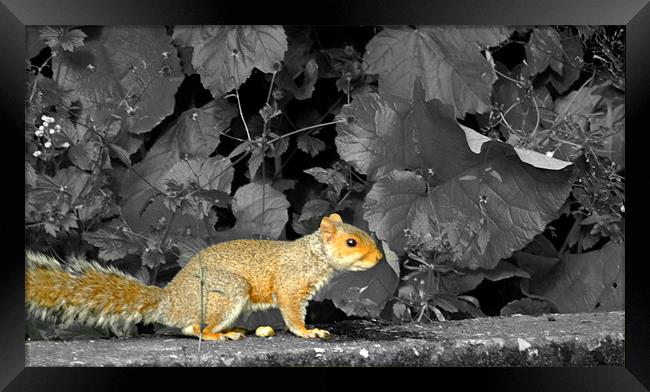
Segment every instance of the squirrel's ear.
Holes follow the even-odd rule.
[[[325,217],[321,220],[320,229],[323,240],[329,241],[333,238],[337,231],[336,224],[335,226],[336,219],[333,220],[331,216],[329,217]],[[340,221],[340,215],[332,214],[338,216]]]
[[[331,221],[339,223],[342,223],[342,219],[339,214],[334,213],[330,215],[329,218]]]

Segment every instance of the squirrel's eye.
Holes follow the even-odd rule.
[[[351,239],[347,239],[346,243],[348,247],[355,247],[357,245],[357,241],[354,239],[349,238]]]

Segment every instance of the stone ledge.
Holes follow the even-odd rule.
[[[325,327],[333,334],[332,340],[324,341],[298,338],[282,330],[273,338],[262,338],[252,335],[240,341],[216,342],[202,342],[200,360],[198,354],[198,339],[175,336],[156,336],[87,340],[49,341],[26,341],[26,366],[33,366],[604,366],[624,366],[624,312],[605,313],[544,315],[539,317],[522,316],[485,318],[424,324],[389,324],[366,320],[346,321]]]

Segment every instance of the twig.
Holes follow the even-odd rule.
[[[339,120],[335,121],[319,124],[312,126],[307,127],[285,134],[274,139],[268,142],[271,143],[271,144],[283,138],[288,137],[294,134],[302,132],[310,129],[319,128],[326,126],[341,123],[346,121],[344,120]]]
[[[272,78],[267,97],[266,103],[269,104],[274,84],[274,81],[277,71],[274,71],[272,75]]]
[[[536,120],[536,124],[532,133],[532,140],[535,146],[536,145],[535,140],[535,138],[536,132],[540,123],[540,115],[538,106],[534,97],[534,96],[531,95],[531,98],[533,101],[534,106],[536,110],[537,119]]]

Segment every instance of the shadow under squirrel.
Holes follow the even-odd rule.
[[[304,322],[307,304],[310,298],[329,281],[336,271],[363,271],[376,265],[383,256],[370,235],[354,226],[343,223],[338,213],[323,218],[317,231],[293,241],[253,240],[237,240],[220,243],[201,250],[184,266],[165,288],[150,286],[115,269],[76,259],[64,267],[52,257],[26,251],[26,308],[33,317],[69,324],[75,322],[87,325],[107,326],[115,331],[142,322],[146,324],[155,322],[180,329],[185,335],[200,336],[206,340],[241,339],[244,335],[241,330],[231,327],[241,313],[278,306],[289,330],[296,335],[307,338],[328,338],[330,333],[321,329],[307,329]]]

